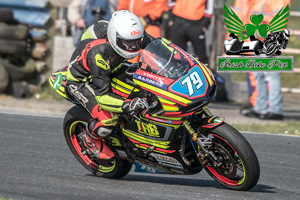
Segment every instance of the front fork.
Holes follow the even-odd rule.
[[[222,164],[218,159],[214,153],[213,151],[209,150],[210,146],[212,146],[212,142],[211,139],[201,134],[199,137],[199,135],[193,128],[188,120],[183,121],[183,126],[185,127],[189,134],[193,142],[197,144],[200,149],[200,151],[197,150],[199,149],[195,149],[195,151],[200,162],[204,165],[208,164],[208,160],[214,167],[218,167],[222,165]],[[213,116],[209,109],[205,106],[198,114],[202,113],[203,114],[205,115],[207,120],[204,121],[199,125],[206,129],[214,128],[224,122],[224,118]]]

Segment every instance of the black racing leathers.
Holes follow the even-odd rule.
[[[67,75],[67,86],[70,93],[78,99],[84,107],[86,107],[92,115],[93,109],[98,103],[101,108],[111,112],[115,112],[119,113],[123,112],[122,107],[124,100],[121,96],[119,96],[112,92],[110,76],[112,71],[119,66],[123,64],[126,60],[117,53],[114,50],[106,39],[86,39],[81,42],[74,52],[71,58]],[[145,32],[142,41],[142,48],[145,48],[154,38]]]

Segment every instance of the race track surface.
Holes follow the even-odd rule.
[[[63,118],[10,114],[0,113],[0,194],[0,199],[24,199],[28,200],[45,199],[66,199],[79,200],[86,199],[103,199],[107,200],[126,199],[152,200],[161,199],[169,200],[186,199],[200,199],[204,200],[221,199],[256,199],[300,200],[300,137],[265,134],[243,133],[257,153],[261,169],[261,175],[258,184],[251,190],[247,192],[231,191],[218,184],[203,171],[196,175],[188,176],[145,174],[131,172],[121,180],[113,180],[96,177],[92,175],[77,161],[68,148],[63,135],[62,126]]]

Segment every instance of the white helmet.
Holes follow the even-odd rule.
[[[285,39],[288,39],[290,37],[290,33],[291,34],[289,29],[284,29],[284,33]]]
[[[141,39],[144,33],[144,28],[142,23],[138,17],[129,11],[125,10],[121,10],[113,13],[108,25],[107,34],[108,39],[111,45],[116,52],[121,56],[128,59],[131,59],[135,57],[139,54],[141,47]]]

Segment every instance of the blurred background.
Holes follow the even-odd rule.
[[[0,0],[0,93],[13,96],[19,98],[48,98],[47,95],[51,92],[48,88],[47,77],[50,73],[59,69],[67,65],[72,53],[75,49],[71,33],[72,26],[67,17],[68,7],[72,0]],[[294,61],[295,69],[294,73],[281,73],[282,83],[282,91],[287,92],[300,93],[300,32],[300,28],[297,21],[300,19],[300,2],[295,0],[291,0],[291,10],[288,25],[292,32],[287,49],[283,51],[283,56],[294,56]],[[214,2],[214,11],[209,29],[206,34],[207,38],[206,42],[209,61],[209,67],[214,70],[216,67],[216,57],[224,54],[223,45],[227,32],[224,27],[223,12],[223,5],[226,4],[232,6],[235,0],[220,0]],[[225,73],[221,75],[226,81],[226,86],[228,99],[232,101],[247,101],[247,96],[246,75],[242,73]],[[170,11],[163,12],[161,27],[162,36],[169,39],[168,23],[170,15]],[[117,10],[118,0],[108,0],[110,12]],[[194,53],[190,42],[188,42],[188,48],[189,53]],[[174,5],[175,1],[168,1],[170,10]]]
[[[0,0],[0,99],[7,96],[20,99],[59,100],[63,100],[50,87],[48,83],[48,76],[53,72],[67,65],[72,54],[75,48],[72,35],[72,24],[68,18],[68,7],[73,0]],[[296,102],[300,102],[300,29],[298,21],[300,18],[300,1],[295,0],[291,0],[289,21],[288,22],[288,27],[291,31],[291,35],[287,49],[283,50],[282,56],[294,56],[294,73],[281,73],[282,86],[281,90],[284,94],[284,98],[292,99]],[[210,25],[206,34],[206,49],[208,57],[208,65],[213,71],[216,70],[216,57],[224,55],[223,44],[227,34],[224,23],[223,10],[224,4],[233,6],[235,0],[214,0],[214,12],[212,16]],[[222,80],[224,88],[219,89],[224,98],[220,97],[217,101],[222,101],[238,103],[243,103],[248,101],[248,95],[246,77],[246,73],[217,73]],[[168,24],[170,20],[170,13],[175,3],[175,0],[169,0],[168,5],[169,10],[162,13],[161,30],[161,35],[170,40],[170,32]],[[118,4],[118,0],[106,0],[109,6],[105,8],[107,12],[113,13],[117,8]],[[191,43],[188,41],[187,50],[190,53],[194,53]]]

